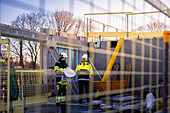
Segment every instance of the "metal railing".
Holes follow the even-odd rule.
[[[13,111],[17,111],[16,109],[22,110],[21,111],[23,113],[27,105],[42,103],[47,102],[48,100],[48,96],[52,95],[51,94],[48,83],[47,82],[45,77],[50,76],[52,70],[48,69],[49,70],[15,70],[15,74],[11,76],[12,82],[9,83],[12,84],[13,84],[14,80],[16,80],[16,85],[11,87],[18,87],[15,89],[13,89],[9,92],[12,97],[12,93],[16,91],[14,90],[18,90],[18,99],[16,100],[11,100],[9,104],[11,104],[11,110]],[[6,80],[8,71],[4,69],[0,71],[2,76],[3,73],[3,80],[5,80],[1,85],[1,87],[4,93],[2,95],[0,103],[2,108],[0,108],[0,111],[5,111],[6,109],[7,101],[6,101],[8,97],[7,96],[7,84],[6,86],[7,81],[8,80]]]

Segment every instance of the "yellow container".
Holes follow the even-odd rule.
[[[102,91],[106,91],[106,89],[109,89],[107,87],[110,87],[110,91],[111,89],[111,82],[109,81],[93,81],[95,85],[100,92]],[[112,81],[112,90],[117,90],[124,88],[123,89],[127,86],[127,81],[125,80],[123,81]],[[123,85],[123,87],[121,88],[121,85]],[[119,93],[118,91],[117,93]],[[107,86],[107,85],[108,85],[109,86]],[[115,93],[116,93],[116,92],[115,91]]]

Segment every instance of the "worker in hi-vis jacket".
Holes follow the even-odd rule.
[[[58,62],[56,62],[54,69],[54,70],[56,74],[56,86],[57,92],[56,101],[56,105],[61,103],[65,103],[66,99],[67,82],[67,79],[65,73],[62,71],[65,70],[68,66],[66,62],[67,57],[68,57],[66,53],[65,52],[61,52],[59,56],[59,58]],[[66,111],[66,105],[63,110]]]
[[[79,97],[79,103],[82,103],[82,97],[81,97],[83,93],[84,88],[85,88],[85,92],[87,95],[87,102],[89,102],[89,97],[88,99],[89,95],[88,97],[89,91],[89,81],[93,72],[91,64],[87,61],[88,57],[88,56],[87,54],[83,54],[81,63],[78,65],[77,64],[76,71],[76,75],[78,75],[79,92],[80,96]]]

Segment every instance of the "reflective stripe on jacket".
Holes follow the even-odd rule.
[[[66,82],[67,80],[65,75],[62,71],[61,73],[61,70],[65,70],[67,66],[67,63],[61,61],[57,61],[59,62],[56,62],[54,69],[55,72],[57,76],[62,77],[61,81]]]
[[[67,63],[58,61],[59,62],[56,62],[54,69],[54,71],[65,70],[67,66]]]
[[[91,76],[93,73],[92,67],[90,63],[86,62],[82,62],[78,65],[77,65],[76,69],[76,73],[78,76],[78,80],[87,80],[90,81],[88,80],[92,77]]]
[[[59,96],[57,97],[56,95],[56,103],[65,102],[66,100],[66,96]]]

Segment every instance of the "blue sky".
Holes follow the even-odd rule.
[[[50,12],[51,13],[57,10],[67,10],[73,12],[75,17],[79,17],[83,19],[83,17],[84,13],[99,12],[109,12],[107,11],[114,12],[128,11],[142,12],[143,10],[143,5],[140,5],[144,3],[143,0],[136,0],[135,2],[138,10],[133,10],[135,9],[128,4],[134,4],[134,0],[125,0],[126,3],[122,4],[122,0],[0,0],[0,23],[9,24],[20,14],[24,13],[37,12],[39,11],[39,6],[44,7],[46,10],[46,12]],[[145,3],[145,11],[152,11],[156,10],[148,4]],[[168,6],[170,7],[170,2],[167,2],[170,0],[160,0]],[[90,2],[94,3],[95,4],[90,4]]]

